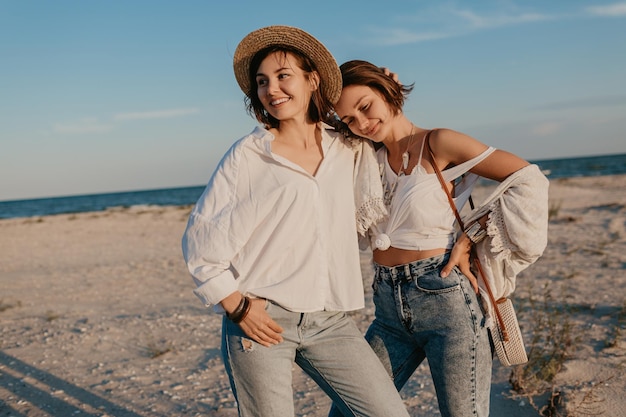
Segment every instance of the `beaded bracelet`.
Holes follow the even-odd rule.
[[[226,315],[230,320],[237,324],[244,320],[247,315],[248,315],[251,305],[250,299],[246,296],[244,296],[235,310],[231,313]]]
[[[464,232],[468,237],[470,241],[474,244],[476,244],[483,240],[487,235],[487,230],[482,228],[481,224],[477,221],[465,229]]]

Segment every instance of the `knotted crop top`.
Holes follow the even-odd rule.
[[[388,217],[370,228],[370,242],[372,249],[387,250],[390,246],[407,250],[426,250],[440,248],[452,249],[455,239],[455,216],[451,209],[446,195],[435,173],[428,173],[421,164],[424,147],[423,142],[418,162],[409,175],[397,174],[393,171],[388,162],[387,152],[385,146],[378,150],[377,156],[384,188],[389,213]],[[482,161],[496,149],[490,146],[487,150],[470,160],[442,171],[443,178],[448,182],[460,177]],[[471,192],[479,176],[469,172],[456,184],[454,200],[459,212],[468,200]]]

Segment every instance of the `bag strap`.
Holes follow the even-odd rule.
[[[464,224],[458,211],[440,170],[436,163],[435,157],[429,143],[430,133],[434,130],[430,130],[424,138],[431,160],[430,162],[444,191],[445,191],[449,203],[452,210],[461,229],[464,230]],[[474,262],[479,274],[482,278],[489,297],[493,305],[497,319],[500,325],[500,329],[504,341],[508,341],[509,339],[505,324],[498,308],[498,304],[493,295],[492,291],[483,271],[481,263],[475,251],[475,247],[473,245],[472,247]]]

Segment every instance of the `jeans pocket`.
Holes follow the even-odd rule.
[[[454,268],[447,277],[443,278],[440,275],[440,269],[438,268],[414,278],[414,283],[418,290],[428,293],[433,294],[446,293],[460,289],[460,280],[464,277]]]
[[[375,295],[378,290],[379,285],[382,280],[381,274],[376,273],[373,278],[371,287],[373,291],[373,295],[374,293]]]

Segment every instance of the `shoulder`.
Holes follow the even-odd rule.
[[[208,190],[211,190],[211,195],[217,194],[223,196],[228,195],[232,197],[232,192],[237,188],[236,186],[241,177],[242,168],[246,166],[249,160],[251,155],[261,153],[257,150],[262,148],[261,143],[266,140],[271,140],[271,134],[266,130],[260,127],[255,127],[252,131],[236,140],[223,155],[214,170],[208,185]],[[249,170],[243,169],[244,173]]]
[[[330,125],[322,124],[321,128],[324,133],[333,138],[335,138],[339,137],[344,138],[345,135],[341,132]]]
[[[236,141],[233,145],[233,147],[240,147],[248,145],[252,143],[258,143],[269,142],[273,140],[275,136],[271,131],[264,128],[260,126],[256,126],[251,132],[245,135]]]
[[[251,132],[245,135],[234,142],[226,153],[225,157],[234,157],[249,149],[263,149],[265,144],[270,142],[274,139],[274,135],[269,131],[257,125]]]
[[[346,135],[345,133],[337,129],[332,126],[322,123],[321,128],[322,135],[334,140],[337,139],[349,146],[351,146],[356,139]]]
[[[266,147],[262,144],[269,141],[274,137],[267,131],[260,127],[255,127],[251,132],[241,137],[234,142],[230,146],[218,162],[213,172],[212,179],[213,182],[225,179],[231,184],[238,176],[240,169],[252,155],[264,153],[263,148],[270,148],[269,143]]]
[[[330,149],[334,151],[343,151],[341,152],[349,151],[352,153],[357,153],[362,151],[362,145],[361,140],[350,136],[346,136],[343,132],[323,123],[321,129],[323,142],[327,143]]]
[[[429,142],[432,150],[435,155],[455,164],[459,164],[475,157],[488,149],[488,146],[467,134],[456,131],[452,129],[443,128],[441,129],[435,129],[431,132]]]
[[[472,137],[466,134],[456,131],[452,129],[444,128],[437,128],[431,130],[430,136],[430,140],[431,146],[449,146],[467,141],[476,141]]]

